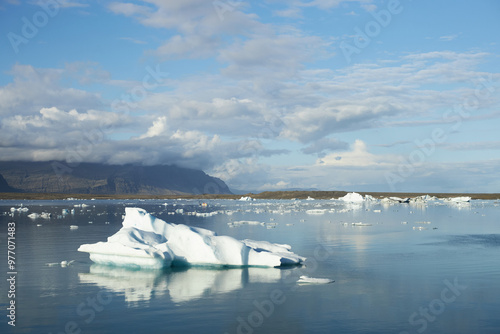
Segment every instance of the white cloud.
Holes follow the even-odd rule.
[[[320,165],[328,165],[340,167],[361,167],[384,166],[395,166],[400,160],[397,156],[391,155],[376,155],[368,152],[367,145],[361,140],[356,140],[352,146],[352,150],[330,154],[322,158],[318,159],[316,163]]]
[[[221,50],[221,59],[228,65],[222,74],[203,75],[167,80],[135,104],[138,112],[127,115],[110,112],[110,103],[97,94],[74,88],[96,83],[117,87],[117,82],[96,63],[74,63],[58,69],[37,69],[31,66],[15,65],[11,71],[15,81],[0,88],[0,100],[4,106],[0,133],[2,159],[65,159],[76,152],[90,131],[100,129],[99,120],[109,120],[107,136],[81,157],[84,161],[146,164],[171,163],[201,169],[230,181],[233,186],[250,189],[263,185],[276,185],[285,180],[291,188],[325,188],[320,178],[329,180],[330,188],[347,187],[363,181],[367,184],[380,184],[385,171],[398,166],[398,156],[371,153],[364,142],[356,142],[349,151],[339,134],[373,128],[417,126],[422,122],[443,122],[442,114],[465,96],[474,96],[477,82],[495,82],[499,75],[480,72],[475,69],[488,54],[474,53],[439,52],[416,54],[370,64],[358,64],[339,70],[305,68],[305,63],[316,56],[314,52],[294,50],[294,45],[310,48],[321,47],[323,43],[320,38],[292,35],[255,36]],[[259,158],[290,153],[290,146],[305,154],[317,154],[321,159],[315,164],[292,170],[263,164]],[[490,108],[499,104],[497,93],[481,98],[480,105]],[[499,116],[489,110],[477,110],[467,121]],[[272,140],[273,149],[266,148],[264,139]],[[141,82],[127,82],[123,87],[137,86]],[[61,81],[71,82],[62,88]],[[286,62],[278,59],[288,55]],[[306,144],[301,147],[292,141]]]
[[[304,142],[308,142],[316,140],[332,134],[377,126],[377,121],[381,120],[385,117],[396,114],[401,111],[397,105],[390,97],[385,97],[356,99],[354,95],[352,100],[330,100],[314,107],[307,107],[299,108],[283,117],[283,121],[286,126],[281,133],[282,137]]]
[[[458,38],[459,36],[459,34],[454,34],[450,35],[447,35],[441,36],[440,35],[439,40],[444,41],[452,41]]]
[[[240,43],[236,43],[220,52],[219,61],[229,64],[221,73],[232,77],[243,78],[261,77],[272,78],[282,78],[293,79],[303,67],[303,63],[314,59],[324,49],[326,44],[320,38],[312,36],[284,35],[272,36],[261,36],[250,39]]]
[[[346,149],[349,147],[348,143],[341,141],[335,138],[322,138],[315,141],[310,145],[302,149],[301,151],[306,154],[317,154],[320,156],[324,156],[323,152],[328,151],[336,151]]]
[[[219,47],[223,45],[224,37],[240,34],[248,34],[264,28],[264,26],[256,20],[256,16],[252,14],[246,14],[242,11],[244,3],[238,6],[229,3],[230,9],[221,17],[212,1],[196,0],[174,1],[147,0],[148,5],[138,5],[130,3],[113,2],[109,6],[110,10],[115,13],[135,18],[142,24],[151,27],[168,29],[176,32],[174,36],[165,41],[158,49],[148,52],[163,59],[180,58],[202,58],[215,55]]]
[[[179,35],[175,35],[164,43],[156,50],[149,54],[157,55],[161,58],[167,59],[182,58],[182,57],[189,58],[205,58],[213,55],[214,52],[220,44],[220,40],[216,36],[202,35],[189,35],[185,36]]]
[[[302,11],[298,8],[294,7],[296,8],[289,8],[282,10],[278,10],[273,13],[277,16],[289,18],[302,18]]]
[[[154,121],[152,126],[148,128],[147,133],[143,135],[140,136],[139,139],[149,138],[158,136],[166,134],[168,129],[167,124],[167,117],[165,116],[160,116]]]
[[[10,115],[15,114],[24,115],[37,113],[42,108],[49,106],[54,106],[66,110],[74,108],[76,106],[86,109],[97,108],[100,104],[100,98],[97,94],[74,88],[61,87],[60,82],[65,71],[61,69],[37,69],[29,65],[23,65],[15,64],[10,73],[13,77],[13,82],[0,88],[0,104],[2,107],[0,111],[0,115]]]
[[[138,5],[132,3],[114,2],[109,4],[109,9],[113,12],[117,14],[119,14],[127,16],[143,16],[150,15],[152,12],[151,8],[150,8],[146,6]]]
[[[472,151],[483,150],[499,150],[500,148],[500,141],[485,141],[483,142],[473,142],[455,143],[445,144],[440,147],[442,147],[447,150],[458,151],[469,151],[474,150]]]

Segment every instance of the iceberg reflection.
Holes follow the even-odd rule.
[[[181,303],[204,297],[208,295],[226,293],[240,289],[249,283],[274,283],[284,279],[288,271],[294,269],[280,270],[254,267],[223,269],[219,269],[203,267],[168,268],[162,271],[154,270],[136,270],[125,268],[93,264],[89,273],[79,273],[80,283],[93,284],[98,286],[123,295],[129,307],[133,307],[141,303],[148,302],[155,296],[169,295],[173,303]]]

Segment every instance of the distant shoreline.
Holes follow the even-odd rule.
[[[201,194],[163,195],[131,194],[117,195],[95,194],[72,194],[50,193],[17,193],[13,192],[7,193],[0,193],[0,200],[61,200],[71,198],[83,200],[94,199],[240,199],[241,197],[248,196],[257,199],[305,199],[309,197],[316,199],[328,199],[337,198],[345,196],[348,192],[344,191],[268,191],[255,194],[251,193],[242,195],[226,194]],[[500,193],[422,193],[400,192],[357,192],[362,195],[370,195],[376,198],[392,197],[409,198],[425,195],[435,196],[438,198],[443,198],[464,196],[468,196],[472,199],[489,200],[495,200],[500,199]]]

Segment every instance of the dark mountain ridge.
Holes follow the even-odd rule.
[[[42,162],[9,161],[11,162],[0,162],[0,191],[7,192],[57,193],[90,194],[121,194],[164,195],[187,194],[231,194],[230,190],[222,180],[208,175],[200,170],[179,167],[172,165],[141,166],[132,164],[122,165],[110,165],[95,163],[81,163],[74,167],[64,162],[53,161]]]

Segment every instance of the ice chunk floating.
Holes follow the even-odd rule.
[[[306,259],[293,253],[289,245],[272,243],[264,241],[242,240],[237,240],[229,236],[218,236],[215,232],[202,228],[190,227],[185,225],[168,223],[151,215],[143,209],[137,208],[126,208],[123,226],[118,232],[108,238],[107,242],[100,242],[93,244],[84,244],[79,247],[78,251],[89,253],[92,261],[99,264],[157,269],[172,266],[200,265],[213,266],[253,266],[276,267],[303,263]]]
[[[314,278],[303,275],[304,276],[300,276],[299,281],[298,279],[297,283],[302,284],[329,284],[334,282],[336,281],[326,278]]]

